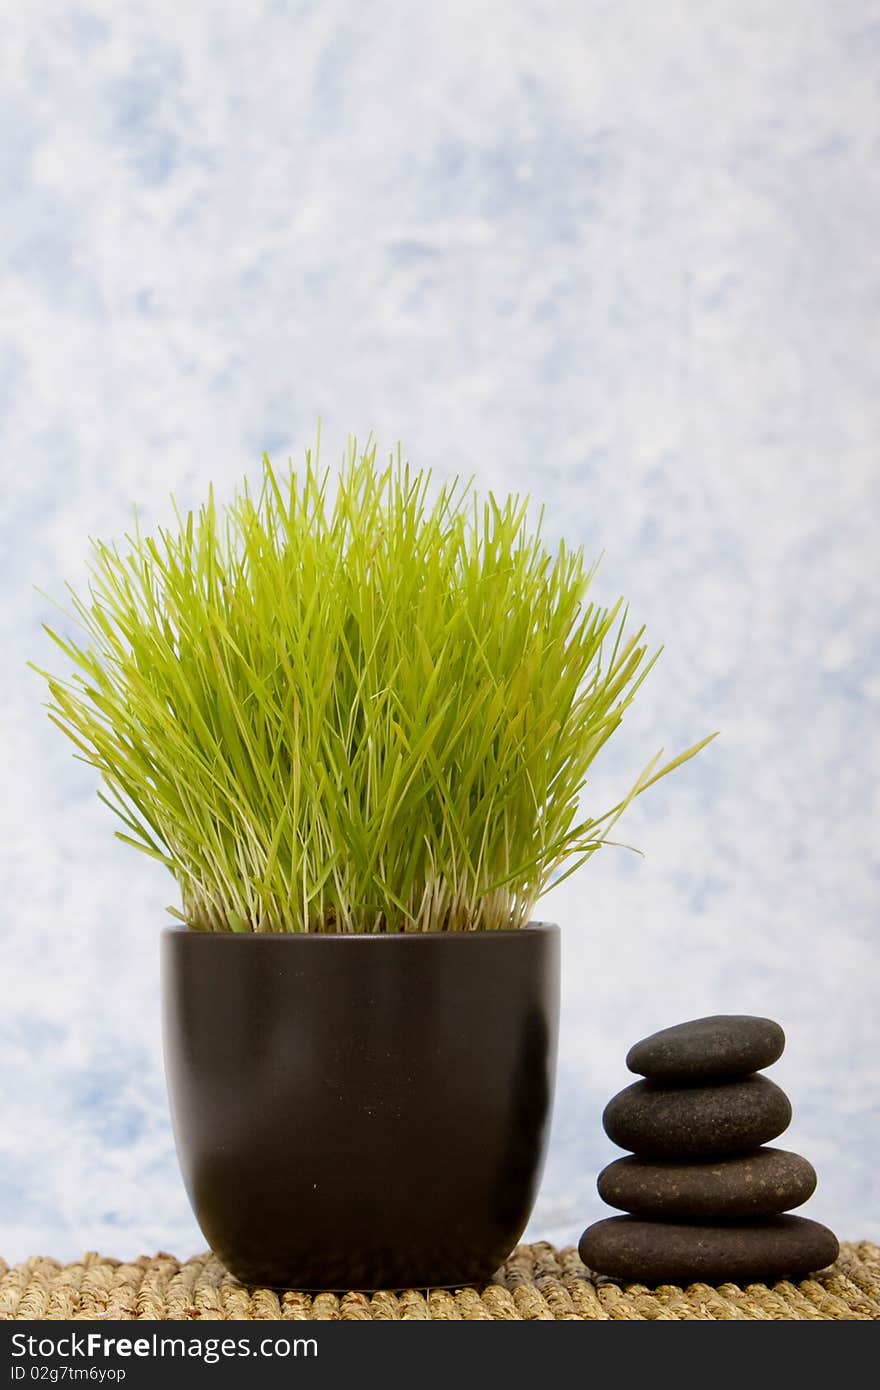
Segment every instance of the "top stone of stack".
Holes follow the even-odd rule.
[[[661,1030],[634,1044],[627,1054],[626,1063],[629,1070],[655,1082],[696,1082],[713,1079],[743,1077],[770,1066],[781,1056],[785,1043],[784,1031],[776,1022],[763,1017],[742,1015],[716,1015],[694,1020]]]

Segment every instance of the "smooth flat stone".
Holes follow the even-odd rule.
[[[689,1161],[655,1160],[627,1157],[614,1161],[599,1174],[597,1187],[605,1203],[637,1216],[715,1222],[760,1218],[785,1212],[804,1203],[815,1190],[817,1179],[812,1165],[799,1155],[779,1149],[761,1148],[741,1156]]]
[[[603,1116],[604,1131],[613,1142],[641,1157],[694,1158],[747,1152],[780,1135],[790,1122],[792,1111],[787,1095],[768,1078],[755,1075],[741,1079],[705,1086],[665,1086],[646,1080],[634,1083],[617,1094],[606,1106]]]
[[[664,1080],[700,1080],[706,1078],[744,1076],[770,1066],[782,1055],[786,1038],[781,1027],[772,1020],[758,1016],[718,1015],[694,1020],[658,1031],[633,1045],[627,1054],[626,1063],[629,1070],[651,1079]]]
[[[720,1283],[772,1282],[784,1278],[799,1279],[834,1262],[839,1252],[838,1240],[829,1229],[813,1221],[793,1216],[776,1216],[759,1223],[716,1226],[643,1221],[629,1215],[601,1220],[585,1231],[578,1246],[581,1259],[592,1270],[621,1280],[652,1285],[662,1283],[685,1285],[695,1282]]]

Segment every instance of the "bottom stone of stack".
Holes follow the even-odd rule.
[[[786,1278],[794,1280],[832,1264],[839,1253],[838,1240],[827,1227],[803,1217],[779,1216],[747,1224],[711,1225],[679,1224],[620,1216],[600,1220],[585,1231],[578,1246],[581,1258],[590,1270],[624,1281],[655,1285],[661,1283],[685,1285],[695,1282],[718,1283],[770,1282]]]

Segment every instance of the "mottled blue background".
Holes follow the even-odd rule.
[[[87,535],[120,536],[136,501],[147,525],[170,518],[169,492],[186,505],[254,470],[261,451],[299,457],[321,416],[326,460],[338,457],[351,430],[445,473],[474,471],[480,488],[520,489],[547,503],[547,531],[604,556],[599,596],[624,594],[665,653],[600,767],[586,804],[603,805],[662,744],[673,750],[718,726],[724,734],[698,762],[657,788],[629,815],[625,833],[648,857],[611,849],[546,899],[542,913],[563,923],[566,968],[559,1096],[551,1154],[531,1233],[568,1243],[600,1212],[594,1174],[612,1152],[598,1123],[603,1102],[628,1079],[622,1058],[633,1039],[676,1020],[715,1011],[767,1012],[783,1021],[790,1043],[773,1075],[791,1092],[796,1116],[785,1142],[815,1161],[821,1185],[808,1210],[847,1237],[880,1236],[878,1169],[878,575],[880,6],[860,0],[625,3],[451,0],[433,6],[398,3],[7,4],[0,20],[0,449],[2,528],[2,1010],[0,1014],[0,1250],[8,1257],[201,1249],[178,1175],[166,1109],[159,1038],[157,933],[175,889],[161,869],[117,843],[91,774],[47,721],[28,658],[49,660],[39,624],[51,611],[34,590],[83,580]]]

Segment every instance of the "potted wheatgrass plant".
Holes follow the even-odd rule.
[[[457,479],[431,494],[429,475],[351,444],[333,494],[309,454],[303,471],[279,474],[266,458],[258,491],[244,487],[222,511],[213,500],[150,537],[136,524],[123,548],[94,541],[87,595],[69,592],[80,639],[47,630],[75,668],[70,680],[48,675],[51,717],[100,772],[124,840],[164,863],[180,886],[179,921],[162,938],[166,1067],[178,1154],[192,1205],[210,1246],[242,1281],[309,1288],[454,1284],[488,1278],[509,1253],[528,1220],[543,1161],[554,1079],[559,985],[558,929],[531,919],[540,895],[594,855],[632,799],[696,753],[707,739],[661,767],[657,756],[619,803],[599,815],[578,815],[586,775],[652,665],[640,631],[628,637],[622,603],[603,609],[587,599],[593,569],[564,544],[549,554],[519,497],[482,503]]]

